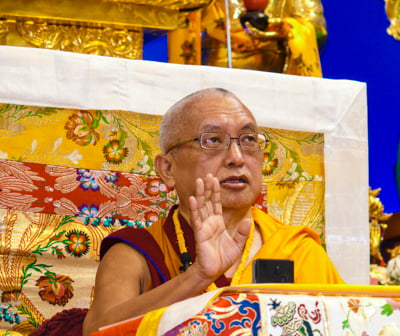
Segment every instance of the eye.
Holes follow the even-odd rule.
[[[224,136],[221,134],[206,134],[203,138],[203,143],[206,144],[212,145],[213,144],[220,144],[224,142]]]
[[[221,141],[220,137],[216,136],[212,136],[214,137],[207,138],[206,141],[208,143],[220,143]]]
[[[241,134],[240,141],[242,143],[258,143],[258,135],[256,134],[243,134],[242,136]]]
[[[202,140],[201,146],[204,148],[211,149],[224,149],[227,145],[229,142],[229,135],[222,133],[215,133],[211,132],[209,133],[203,133],[201,138]]]

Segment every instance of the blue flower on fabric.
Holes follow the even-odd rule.
[[[105,174],[105,178],[106,182],[111,183],[115,183],[119,180],[120,174],[117,172],[106,172]]]
[[[77,173],[78,174],[77,179],[80,183],[80,187],[84,190],[90,190],[95,191],[99,190],[100,187],[99,187],[97,179],[99,174],[90,170],[84,169],[79,169],[78,168]]]
[[[18,314],[18,310],[14,305],[13,307],[10,303],[4,302],[0,304],[0,321],[4,320],[4,321],[9,323],[12,324],[18,324],[21,322],[21,318]]]
[[[104,227],[112,227],[114,225],[115,221],[116,221],[114,217],[106,217],[103,219],[103,223]]]
[[[83,217],[93,218],[97,217],[98,211],[99,211],[99,207],[93,204],[89,206],[88,205],[84,203],[78,208],[80,211],[81,212],[77,215]]]

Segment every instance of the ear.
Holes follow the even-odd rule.
[[[172,170],[172,159],[171,155],[165,154],[160,154],[155,157],[155,163],[154,161],[156,171],[163,181],[169,188],[174,188],[175,186],[175,179]]]

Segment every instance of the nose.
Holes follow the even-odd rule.
[[[244,158],[242,150],[239,145],[238,139],[231,139],[231,143],[229,148],[226,151],[226,165],[230,167],[239,167],[243,165],[245,161],[244,162]]]

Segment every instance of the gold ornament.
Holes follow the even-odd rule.
[[[387,227],[386,223],[390,218],[393,214],[384,214],[384,207],[379,198],[377,197],[381,190],[380,188],[373,190],[369,187],[369,199],[370,239],[370,251],[371,263],[379,264],[384,260],[380,252],[380,245],[383,239],[384,231]]]
[[[19,20],[16,24],[20,36],[27,42],[34,46],[41,48],[60,50],[108,56],[135,59],[142,59],[142,29],[132,30],[109,28],[93,28],[55,24],[41,23],[30,21],[25,21]]]
[[[387,29],[387,33],[392,36],[397,40],[400,40],[400,0],[386,0],[385,7],[386,13],[390,21],[390,25]]]

